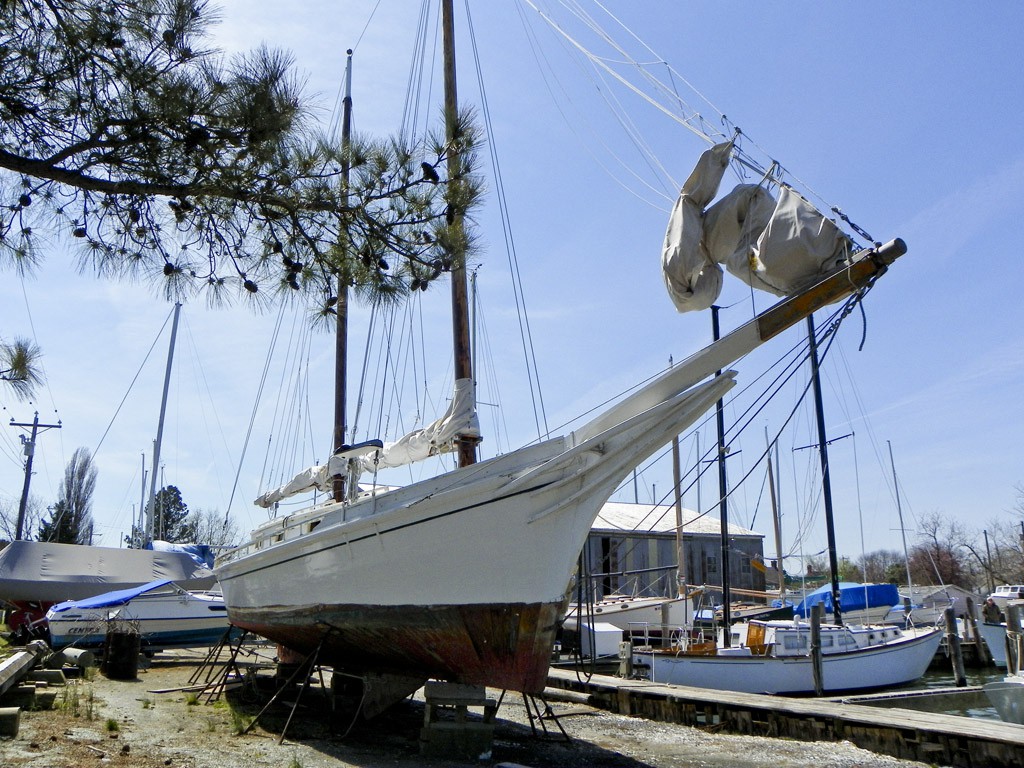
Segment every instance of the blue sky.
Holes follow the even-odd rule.
[[[854,556],[865,550],[900,548],[887,444],[891,441],[910,542],[917,517],[937,511],[979,531],[994,520],[1013,520],[1023,475],[1020,440],[1023,351],[1016,207],[1024,195],[1024,155],[1019,140],[1024,98],[1015,40],[1024,24],[1024,6],[1006,0],[967,13],[959,3],[898,4],[870,1],[854,3],[607,2],[620,27],[596,6],[580,3],[619,40],[633,34],[650,48],[630,44],[633,57],[670,63],[680,95],[713,123],[723,112],[761,153],[782,163],[802,185],[843,210],[878,241],[902,236],[910,249],[865,301],[865,318],[851,316],[825,366],[825,404],[830,438],[855,433],[833,445],[832,459],[839,551]],[[711,335],[708,316],[675,312],[660,276],[660,248],[673,196],[706,144],[646,102],[595,78],[566,57],[566,49],[531,6],[510,2],[475,4],[473,36],[459,28],[461,102],[480,104],[468,50],[476,39],[549,426],[558,426],[704,345]],[[63,422],[39,438],[31,492],[52,504],[66,462],[79,445],[95,451],[99,474],[94,513],[102,543],[115,546],[140,500],[142,454],[151,459],[167,345],[167,333],[155,341],[171,310],[146,287],[106,282],[77,272],[69,245],[55,238],[43,268],[29,281],[7,272],[0,284],[0,335],[32,337],[43,348],[47,385],[33,405],[0,391],[0,502],[16,504],[22,487],[18,433],[7,420]],[[230,510],[243,530],[263,520],[252,504],[266,463],[269,404],[256,416],[244,465],[238,467],[275,319],[239,307],[211,312],[198,302],[183,309],[163,447],[164,482],[178,485],[191,508]],[[214,43],[229,53],[265,43],[292,51],[327,121],[341,82],[346,48],[354,48],[355,129],[375,136],[395,133],[401,117],[419,3],[311,2],[292,4],[225,2]],[[500,225],[492,205],[481,214],[480,291],[487,331],[488,401],[500,394],[500,431],[488,433],[495,408],[484,414],[485,456],[536,438]],[[812,498],[814,467],[796,434],[784,439],[781,492],[786,549],[807,554],[824,548],[824,527]],[[312,442],[327,446],[330,420],[330,338],[320,337],[309,354],[309,401],[323,411]],[[772,537],[758,470],[734,495],[732,518]],[[758,419],[736,447],[730,474],[745,473],[790,402]],[[726,330],[749,318],[751,298],[743,286],[729,284],[721,300]],[[638,478],[636,495],[645,502],[665,495],[671,475],[664,462]],[[799,338],[800,330],[737,367],[743,384]],[[615,99],[660,166],[639,156],[607,104]],[[592,42],[561,5],[540,1],[578,41]],[[445,296],[441,292],[422,309],[427,327],[441,326]],[[439,352],[435,366],[419,375],[438,379],[441,404],[448,357]],[[309,449],[287,459],[297,471],[309,460]],[[702,508],[717,489],[702,488]],[[615,498],[633,499],[632,484]]]

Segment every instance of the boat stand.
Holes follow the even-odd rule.
[[[559,718],[554,713],[549,703],[540,695],[530,695],[523,693],[524,706],[534,737],[538,736],[535,721],[541,726],[544,738],[551,738],[553,734],[547,728],[546,721],[553,721],[567,743],[572,743],[572,739],[561,724]],[[543,705],[543,712],[540,706]]]
[[[232,632],[235,628],[230,626],[217,645],[211,649],[202,663],[192,674],[189,680],[190,685],[202,685],[202,695],[206,695],[206,703],[211,703],[220,697],[221,693],[227,690],[231,676],[234,675],[237,680],[244,680],[245,676],[238,664],[237,658],[249,634],[247,631],[242,631],[236,641],[232,641]],[[229,655],[223,670],[219,677],[215,677],[221,654],[226,648],[230,650]]]
[[[320,642],[314,652],[308,655],[294,670],[283,686],[278,689],[251,722],[242,730],[241,735],[245,735],[256,726],[263,715],[296,680],[301,672],[304,676],[303,683],[295,699],[277,742],[279,746],[284,740],[289,726],[303,694],[309,688],[309,678],[312,671],[316,666],[326,636]],[[322,672],[317,668],[321,678],[321,686],[323,686]]]

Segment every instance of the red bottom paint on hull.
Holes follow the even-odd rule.
[[[318,663],[351,673],[374,672],[444,680],[540,694],[545,688],[553,643],[567,604],[438,606],[314,606],[297,609],[233,608],[228,615],[231,623],[308,656],[322,643]]]

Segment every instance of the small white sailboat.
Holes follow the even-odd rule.
[[[646,670],[648,677],[654,682],[750,693],[787,694],[813,694],[815,690],[814,667],[810,651],[811,629],[809,624],[801,621],[753,621],[733,626],[735,643],[729,648],[711,649],[704,644],[692,651],[684,647],[673,649],[635,649],[633,655],[634,669]],[[904,630],[896,626],[821,625],[821,656],[822,690],[829,693],[890,687],[912,682],[923,675],[934,656],[943,635],[938,628]]]
[[[175,647],[197,647],[215,645],[228,631],[227,613],[222,595],[215,591],[187,591],[167,579],[153,581],[138,587],[108,592],[94,597],[59,603],[50,608],[46,615],[52,646],[56,649],[72,646],[79,648],[96,648],[102,646],[111,625],[139,634],[142,647],[147,650],[158,650]]]
[[[694,598],[699,591],[695,591],[685,596],[673,598],[658,596],[609,595],[588,605],[581,606],[574,602],[569,605],[563,626],[568,630],[579,631],[580,624],[604,623],[613,625],[624,632],[631,632],[639,629],[660,634],[663,627],[673,631],[692,627]]]

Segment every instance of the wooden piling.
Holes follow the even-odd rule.
[[[967,684],[962,652],[955,614],[953,607],[947,607],[944,612],[946,631],[947,646],[952,664],[956,687],[963,687]]]
[[[819,697],[823,695],[823,679],[821,633],[821,623],[824,610],[823,604],[819,602],[812,606],[810,620],[810,650],[815,691],[815,695]]]
[[[990,650],[978,630],[977,623],[977,616],[973,600],[970,596],[966,596],[967,616],[967,625],[976,646],[977,661],[980,666],[986,667],[993,666],[993,661]]]
[[[1021,648],[1021,604],[1011,601],[1006,604],[1006,631],[1005,636],[1007,668],[1008,674],[1013,674],[1021,670],[1020,652]]]
[[[41,641],[34,641],[28,645],[15,651],[12,655],[0,662],[0,694],[15,686],[33,669],[48,650],[46,644]]]

